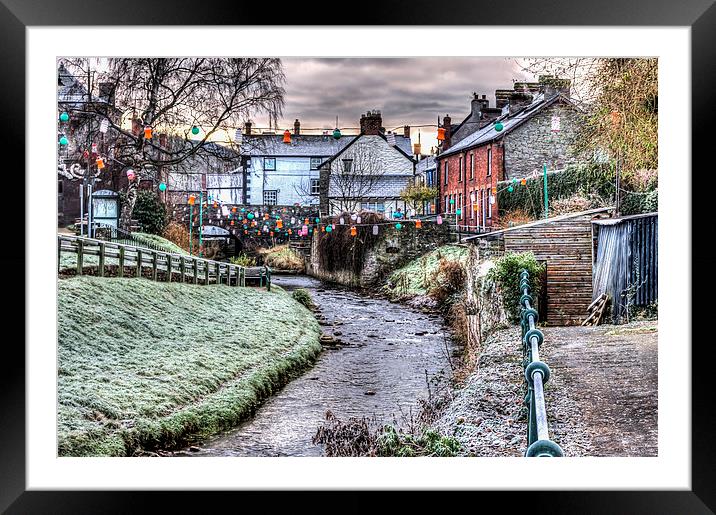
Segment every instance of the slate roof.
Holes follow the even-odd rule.
[[[291,134],[291,144],[283,143],[283,133],[274,135],[243,135],[241,147],[241,154],[254,157],[263,156],[306,157],[331,157],[340,152],[357,138],[357,135],[349,135],[343,136],[337,140],[331,135],[297,135]],[[410,138],[396,135],[396,146],[410,157],[412,150]]]
[[[417,162],[416,167],[416,173],[419,174],[426,172],[424,171],[435,169],[437,162],[435,156],[429,156],[424,158]]]
[[[502,137],[506,134],[518,127],[536,115],[543,109],[553,104],[559,99],[571,103],[567,98],[561,95],[553,95],[546,99],[543,93],[539,93],[534,98],[533,102],[522,109],[513,114],[506,113],[493,120],[493,122],[463,139],[440,155],[442,157],[454,154],[489,142]],[[495,125],[499,120],[503,125],[503,129],[499,132],[494,129]]]

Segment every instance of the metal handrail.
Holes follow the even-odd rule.
[[[546,363],[540,360],[539,349],[544,340],[544,335],[536,326],[538,319],[538,311],[532,307],[533,299],[530,294],[529,272],[523,269],[520,274],[520,290],[522,294],[520,299],[521,311],[521,322],[526,384],[527,382],[527,393],[525,397],[525,403],[528,407],[528,446],[525,457],[562,457],[564,453],[559,445],[550,439],[546,410],[544,391],[544,385],[549,380],[550,370]]]

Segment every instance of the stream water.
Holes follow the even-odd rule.
[[[193,456],[321,456],[322,447],[312,443],[313,436],[324,421],[327,409],[343,420],[352,417],[374,418],[378,423],[392,423],[417,412],[419,398],[428,395],[427,380],[449,376],[454,347],[439,315],[428,314],[382,299],[367,297],[348,289],[328,285],[307,276],[273,276],[272,281],[289,291],[299,288],[307,289],[320,309],[322,329],[343,343],[336,347],[326,347],[313,367],[287,385],[262,405],[252,418],[236,428],[200,443],[198,451],[187,453]]]

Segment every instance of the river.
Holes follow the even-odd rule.
[[[428,395],[427,377],[434,381],[449,377],[450,371],[449,361],[455,350],[440,316],[421,312],[383,299],[368,297],[344,288],[325,284],[308,276],[274,276],[272,281],[289,291],[299,288],[307,289],[320,309],[319,318],[323,331],[341,341],[341,345],[325,348],[313,367],[287,385],[262,405],[251,418],[236,428],[195,445],[191,452],[184,451],[176,454],[196,456],[322,456],[322,447],[311,442],[329,409],[339,418],[358,417],[374,418],[379,423],[397,423],[417,412],[419,399]]]

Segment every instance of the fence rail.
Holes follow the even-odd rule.
[[[76,273],[81,276],[84,272],[85,257],[91,256],[98,257],[97,275],[106,276],[108,264],[106,260],[111,259],[117,262],[117,277],[143,277],[148,267],[150,279],[157,281],[161,272],[166,282],[171,282],[178,273],[179,281],[205,285],[212,284],[223,284],[237,286],[246,286],[246,279],[257,280],[260,287],[265,286],[269,292],[271,288],[271,270],[267,267],[247,267],[196,257],[162,251],[150,248],[70,235],[58,235],[58,268],[63,253],[75,254],[76,258]]]
[[[563,457],[563,452],[560,446],[549,438],[549,434],[544,391],[544,385],[549,380],[550,370],[546,363],[540,360],[539,349],[544,340],[544,335],[536,326],[538,319],[538,311],[532,307],[533,299],[530,294],[529,273],[525,269],[520,274],[521,308],[521,319],[525,373],[525,378],[527,385],[527,394],[525,398],[525,403],[528,407],[528,446],[525,457]]]

